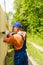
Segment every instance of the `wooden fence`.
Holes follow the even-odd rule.
[[[8,27],[8,22],[6,16],[6,15],[1,6],[0,4],[0,65],[4,65],[5,59],[6,53],[7,55],[8,45],[7,44],[3,42],[3,40],[4,34],[1,33],[7,30],[9,26]]]

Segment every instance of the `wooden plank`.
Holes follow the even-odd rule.
[[[28,52],[27,51],[28,59],[28,65],[38,65],[33,59],[33,58],[29,56]]]
[[[8,45],[3,42],[3,37],[1,37],[0,40],[0,65],[4,65],[5,59],[6,53],[7,55]]]
[[[2,10],[1,5],[0,7],[0,32],[2,32],[6,30],[7,28],[8,26],[9,28],[8,23],[5,12]]]
[[[6,31],[8,29],[7,26],[8,28],[8,23],[5,12],[3,10],[1,7],[0,5],[0,8],[0,65],[4,65],[5,59],[6,53],[7,55],[8,45],[7,44],[3,42],[4,35],[1,33],[2,32]]]

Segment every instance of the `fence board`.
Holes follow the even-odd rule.
[[[3,42],[3,38],[4,36],[1,32],[3,32],[7,30],[8,28],[8,23],[5,12],[3,10],[0,5],[0,64],[0,65],[4,65],[5,59],[6,53],[7,55],[8,45],[7,44]]]

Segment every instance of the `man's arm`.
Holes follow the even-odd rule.
[[[4,38],[4,42],[7,42],[9,44],[13,42],[13,36],[7,37],[6,35]]]
[[[10,35],[10,32],[7,30],[5,33],[4,42],[11,43],[12,43],[13,39],[13,35]]]

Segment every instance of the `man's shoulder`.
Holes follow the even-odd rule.
[[[26,35],[26,31],[22,31],[22,34],[25,35]]]
[[[24,31],[21,31],[17,33],[21,34],[26,34],[26,32]]]
[[[20,37],[20,35],[18,34],[14,34],[13,37],[15,38],[16,37]]]
[[[19,31],[18,33],[13,35],[15,37],[21,36],[21,35],[25,36],[26,34],[26,32],[24,31]]]

